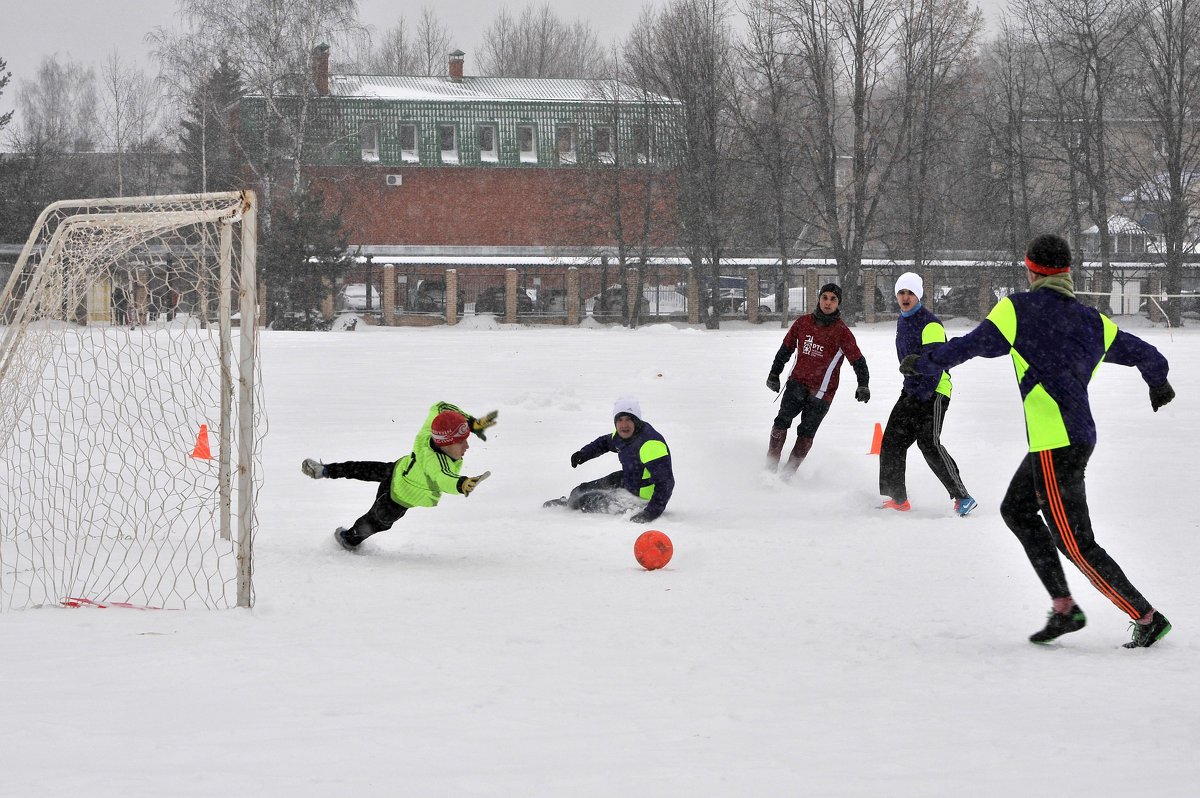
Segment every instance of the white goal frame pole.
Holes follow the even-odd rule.
[[[241,264],[239,286],[240,290],[239,433],[238,582],[237,607],[251,607],[253,601],[252,588],[253,541],[252,537],[254,506],[254,427],[256,376],[256,357],[258,338],[257,313],[257,277],[256,260],[257,238],[257,203],[254,191],[246,190],[242,192]]]

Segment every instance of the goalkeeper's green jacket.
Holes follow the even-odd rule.
[[[415,439],[412,452],[398,460],[393,471],[390,492],[392,500],[405,507],[432,507],[437,505],[443,493],[460,493],[462,460],[453,458],[441,451],[432,441],[431,428],[434,419],[443,410],[457,411],[470,420],[472,416],[453,404],[439,401],[433,405],[421,429]]]

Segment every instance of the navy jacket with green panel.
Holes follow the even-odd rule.
[[[623,439],[615,432],[601,436],[580,449],[584,461],[590,460],[607,452],[617,452],[621,464],[623,487],[631,493],[649,502],[643,511],[649,521],[657,518],[664,510],[673,492],[674,482],[671,455],[665,440],[651,425],[639,419],[636,423],[634,434],[627,440]]]
[[[1076,445],[1096,445],[1096,430],[1089,403],[1088,384],[1101,362],[1137,367],[1148,386],[1158,386],[1167,380],[1169,367],[1166,358],[1152,345],[1135,336],[1119,330],[1111,320],[1072,297],[1043,286],[1033,291],[1016,293],[1000,301],[974,330],[923,354],[915,366],[920,373],[931,376],[974,357],[1012,356],[1025,412],[1030,452],[1036,452]]]

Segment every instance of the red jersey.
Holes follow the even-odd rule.
[[[818,325],[812,313],[798,317],[789,329],[784,339],[781,351],[798,351],[795,364],[788,379],[799,382],[814,396],[830,402],[837,390],[841,365],[845,359],[854,362],[863,358],[852,331],[840,318],[827,325]]]

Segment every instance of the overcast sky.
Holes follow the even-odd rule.
[[[115,48],[125,60],[137,60],[148,72],[152,69],[144,36],[155,27],[174,25],[176,2],[167,0],[0,0],[0,57],[6,60],[13,79],[0,98],[0,113],[12,109],[15,90],[21,79],[31,79],[43,57],[55,54],[99,69],[107,55]],[[589,22],[602,41],[623,40],[644,5],[655,5],[654,0],[607,0],[603,4],[582,0],[553,0],[552,4],[564,22],[580,18]],[[467,52],[466,74],[473,74],[473,56],[484,31],[505,4],[490,0],[446,0],[432,5],[451,34],[454,46]],[[394,0],[359,0],[360,20],[382,34],[402,15],[414,25],[424,4],[419,2],[407,3]],[[991,21],[1006,0],[977,0]],[[521,0],[506,4],[515,15],[527,4]]]

